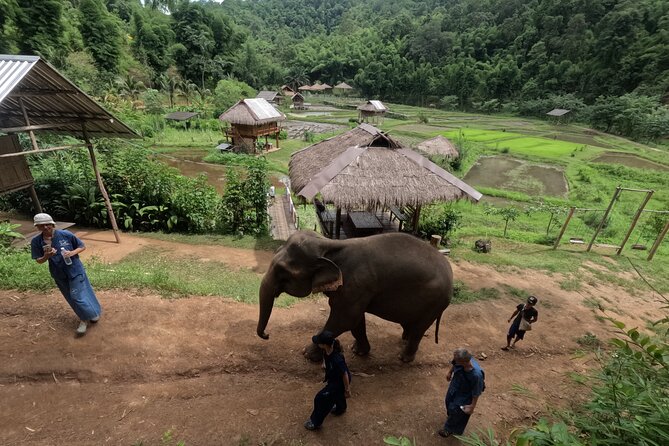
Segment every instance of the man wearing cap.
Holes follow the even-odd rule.
[[[309,430],[315,430],[320,428],[324,420],[329,413],[340,415],[346,411],[347,407],[346,398],[350,397],[350,386],[351,376],[342,353],[338,342],[330,331],[325,331],[312,337],[312,342],[324,350],[324,354],[325,376],[323,381],[327,383],[325,387],[317,393],[314,399],[314,408],[310,417],[304,424],[305,428]]]
[[[509,329],[507,336],[507,345],[501,349],[507,351],[508,349],[514,347],[516,342],[523,339],[527,330],[531,329],[531,325],[538,320],[538,312],[534,307],[538,301],[535,296],[529,296],[526,303],[519,304],[512,315],[508,320],[509,323],[515,316],[515,319]],[[523,328],[524,325],[527,328]]]
[[[85,245],[81,240],[69,231],[55,229],[55,223],[50,215],[45,213],[39,213],[34,216],[34,224],[41,233],[31,240],[31,248],[32,258],[40,264],[48,261],[50,273],[66,300],[80,320],[76,333],[81,336],[86,333],[88,322],[97,322],[101,314],[101,308],[87,276],[78,254],[85,250]]]

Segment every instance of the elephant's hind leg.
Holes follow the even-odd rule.
[[[368,354],[371,348],[366,334],[366,326],[364,314],[360,321],[351,331],[352,334],[355,339],[355,342],[352,347],[352,351],[357,355],[364,356]]]
[[[405,331],[408,336],[408,341],[405,346],[399,357],[404,362],[412,362],[415,358],[419,345],[425,333],[435,321],[435,317],[429,317],[417,322],[417,323],[410,327]]]

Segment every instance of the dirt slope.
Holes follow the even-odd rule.
[[[591,295],[621,303],[618,318],[636,323],[657,305],[644,303],[616,288],[586,286],[579,294],[562,291],[557,284],[560,278],[532,271],[501,273],[483,266],[461,262],[454,267],[457,278],[471,287],[499,287],[504,283],[539,295],[540,322],[515,351],[501,352],[509,316],[518,300],[510,298],[450,306],[441,321],[439,345],[434,344],[434,328],[427,333],[414,363],[402,364],[397,358],[400,348],[400,327],[368,315],[368,331],[373,353],[364,359],[346,353],[354,377],[349,412],[340,418],[328,417],[321,432],[307,432],[302,425],[310,413],[313,396],[321,387],[322,369],[305,361],[299,352],[327,318],[328,308],[325,298],[305,299],[291,309],[275,309],[269,324],[270,339],[264,342],[255,335],[257,307],[220,298],[195,296],[171,301],[147,293],[106,291],[97,293],[106,313],[84,338],[74,338],[75,318],[60,295],[54,291],[45,295],[0,290],[0,445],[132,445],[142,439],[144,445],[161,445],[161,435],[170,429],[188,445],[380,445],[385,435],[414,436],[418,445],[459,444],[455,439],[444,440],[435,434],[444,420],[443,398],[446,388],[445,369],[453,348],[463,345],[488,358],[481,362],[487,377],[487,388],[467,431],[490,427],[503,434],[544,414],[547,406],[562,406],[578,400],[588,390],[568,377],[595,365],[591,358],[572,355],[578,347],[575,339],[590,330],[603,340],[610,336],[609,326],[596,320],[594,312],[583,304],[584,297]],[[196,247],[204,258],[215,258],[264,272],[272,255]],[[100,255],[94,241],[88,239],[89,255]],[[111,246],[103,240],[104,253],[111,257]],[[191,255],[194,247],[173,246]],[[343,344],[352,344],[350,333],[342,336]]]

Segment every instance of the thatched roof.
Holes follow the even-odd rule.
[[[377,100],[369,100],[368,102],[357,107],[357,109],[362,111],[377,112],[383,112],[387,111],[387,108],[381,101]]]
[[[298,92],[293,95],[292,96],[292,101],[304,101],[304,96]]]
[[[279,93],[275,91],[259,91],[259,92],[256,97],[257,98],[261,98],[266,100],[269,102],[274,101],[279,95]]]
[[[326,83],[325,83],[320,86],[320,88],[323,90],[330,89],[334,88],[333,87],[329,85]]]
[[[370,208],[379,205],[386,206],[421,205],[438,201],[450,201],[462,198],[478,201],[481,196],[479,192],[414,151],[400,147],[399,143],[372,126],[363,124],[350,131],[308,147],[293,154],[289,166],[291,183],[298,194],[310,200],[318,193],[322,194],[324,201],[346,209]]]
[[[351,89],[354,87],[352,87],[346,83],[345,82],[341,82],[333,87],[335,89]]]
[[[254,98],[252,99],[245,99],[238,102],[219,116],[219,120],[229,122],[233,124],[250,125],[260,125],[271,122],[282,121],[286,119],[285,115],[277,110],[268,102],[264,99],[260,98]]]
[[[313,87],[308,85],[305,85],[298,87],[298,90],[303,91],[310,91],[314,88]]]
[[[569,113],[570,113],[571,110],[566,109],[562,109],[556,108],[545,114],[552,116],[558,117],[563,116]]]
[[[458,158],[459,153],[455,145],[449,140],[441,135],[435,137],[424,141],[417,145],[417,149],[429,155],[440,155],[453,158]]]

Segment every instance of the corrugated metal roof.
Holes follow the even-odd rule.
[[[258,121],[269,119],[278,119],[284,117],[283,115],[266,100],[262,98],[254,98],[252,99],[244,99],[243,101],[248,108]]]
[[[370,100],[369,103],[371,103],[374,107],[376,110],[381,111],[387,110],[383,103],[381,101],[377,100]]]
[[[26,126],[20,102],[25,106],[31,126],[46,125],[54,127],[37,131],[51,132],[83,137],[82,124],[85,121],[87,133],[92,137],[108,137],[139,138],[138,134],[116,118],[62,75],[48,63],[36,56],[24,56],[0,55],[0,130]]]
[[[562,116],[570,112],[570,110],[566,109],[562,109],[556,108],[547,113],[547,115],[551,116],[555,116],[557,117]]]

